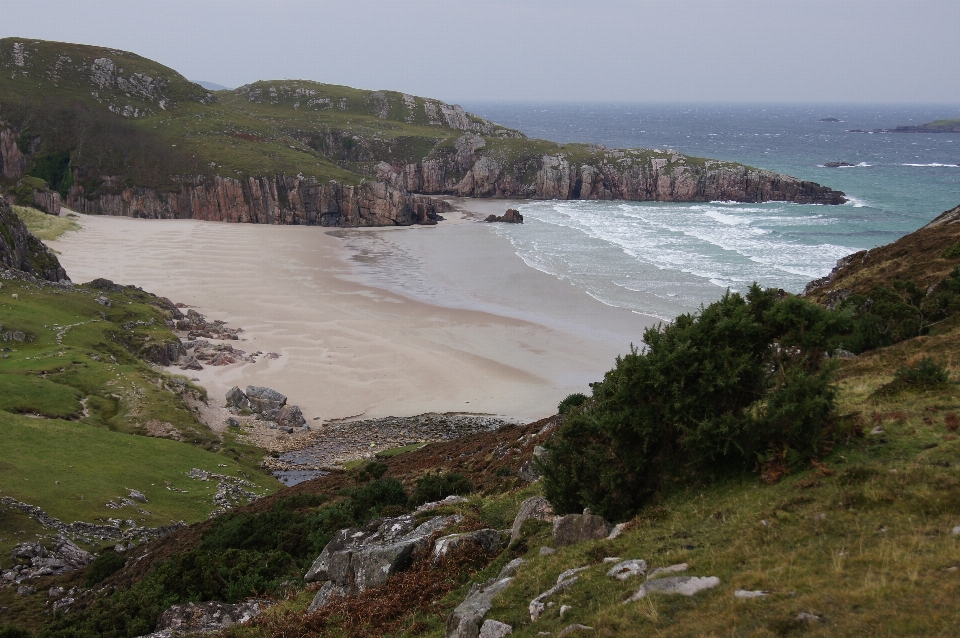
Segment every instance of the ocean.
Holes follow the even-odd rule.
[[[599,143],[611,148],[649,147],[674,149],[689,155],[736,161],[814,181],[845,192],[851,201],[843,206],[723,202],[687,204],[670,203],[538,201],[521,204],[524,225],[484,224],[483,230],[508,243],[526,265],[563,281],[604,304],[667,320],[716,300],[727,290],[743,292],[754,282],[799,293],[809,281],[827,274],[841,256],[890,242],[922,226],[942,212],[960,203],[960,134],[900,134],[861,132],[960,116],[960,107],[928,106],[776,105],[772,106],[509,104],[469,103],[465,109],[534,137],[557,141]],[[433,303],[483,308],[493,297],[436,277],[395,279],[398,266],[404,272],[424,271],[424,250],[410,250],[409,242],[387,239],[376,262],[357,263],[366,280]],[[853,167],[826,168],[824,162],[849,162]]]

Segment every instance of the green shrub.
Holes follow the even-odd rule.
[[[121,569],[125,564],[126,560],[113,550],[105,550],[97,557],[91,565],[86,577],[86,586],[90,587],[102,581],[112,574]]]
[[[0,629],[0,638],[32,638],[33,635],[28,630],[13,626],[2,626]]]
[[[588,397],[582,393],[575,393],[567,396],[558,406],[558,414],[562,415],[571,408],[579,407],[588,401]]]
[[[940,257],[950,259],[960,258],[960,241],[950,246],[941,252]]]
[[[409,502],[410,507],[415,507],[427,502],[438,501],[448,496],[469,494],[473,490],[473,486],[464,475],[457,473],[441,473],[426,474],[417,481]]]
[[[949,384],[949,373],[946,368],[929,357],[924,357],[914,364],[902,367],[895,372],[894,380],[880,387],[875,394],[879,396],[893,395],[906,390],[924,391],[936,389]]]
[[[730,293],[694,315],[680,315],[673,324],[647,329],[643,339],[647,350],[620,357],[602,381],[592,384],[592,400],[567,415],[549,446],[553,454],[541,465],[545,493],[559,513],[577,512],[586,507],[614,521],[629,518],[657,492],[674,485],[693,484],[755,469],[759,461],[775,456],[783,460],[816,457],[827,435],[835,403],[835,391],[829,380],[830,369],[822,367],[826,355],[849,328],[849,318],[796,297],[779,298],[777,291],[764,291],[754,284],[746,298]]]

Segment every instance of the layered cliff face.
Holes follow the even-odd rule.
[[[69,282],[69,278],[56,257],[45,245],[30,232],[5,200],[0,199],[0,267],[7,269],[20,270],[46,280],[56,282],[65,281]]]
[[[597,150],[585,156],[579,147],[568,153],[545,154],[539,157],[517,156],[485,150],[484,138],[467,135],[457,140],[456,153],[438,156],[397,168],[383,161],[376,168],[376,177],[419,194],[479,197],[585,200],[675,201],[680,202],[730,200],[746,202],[787,201],[808,204],[841,204],[847,201],[843,193],[814,183],[740,164],[688,157],[673,151],[649,150]]]
[[[177,192],[159,192],[150,188],[131,187],[87,199],[80,187],[76,187],[67,203],[81,212],[158,219],[193,219],[230,222],[348,227],[363,227],[420,224],[436,224],[440,213],[449,210],[450,206],[441,200],[411,194],[383,182],[366,182],[354,187],[335,182],[318,183],[314,180],[280,175],[273,177],[248,178],[244,180],[218,177],[184,185]]]

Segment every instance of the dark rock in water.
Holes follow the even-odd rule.
[[[842,121],[837,118],[833,117],[824,117],[826,118],[822,118],[818,121],[823,122],[838,122]]]
[[[264,387],[252,386],[248,386],[246,390],[246,395],[250,404],[250,407],[254,412],[263,414],[271,420],[275,420],[279,415],[279,411],[286,403],[287,397],[274,390]]]
[[[503,216],[489,215],[485,220],[485,222],[521,223],[523,223],[523,216],[515,209],[508,209]]]
[[[305,425],[306,421],[300,408],[295,405],[285,405],[280,411],[278,415],[278,423],[280,426],[295,427],[299,427]]]
[[[830,162],[825,162],[822,166],[829,168],[849,167],[853,167],[857,165],[847,162],[841,161],[832,161]]]
[[[609,535],[613,528],[612,524],[599,516],[590,514],[588,509],[581,515],[576,514],[559,517],[554,520],[553,538],[555,545],[564,546],[592,540],[604,539]]]
[[[49,281],[69,283],[69,279],[54,253],[29,231],[5,199],[0,198],[0,268],[5,269],[19,270]]]

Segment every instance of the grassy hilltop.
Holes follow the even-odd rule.
[[[283,176],[325,185],[330,179],[347,186],[379,181],[403,192],[494,197],[662,199],[703,202],[716,197],[763,201],[770,199],[833,204],[844,202],[843,194],[822,186],[731,162],[688,157],[674,151],[654,149],[612,150],[590,144],[563,144],[533,139],[437,100],[391,91],[371,91],[301,80],[261,81],[232,90],[209,92],[174,71],[134,54],[98,47],[12,38],[0,39],[0,132],[8,126],[22,157],[6,158],[0,187],[17,184],[9,166],[22,160],[26,173],[44,181],[65,198],[103,199],[135,187],[149,188],[151,198],[210,183],[213,177],[240,180]],[[278,192],[275,204],[280,207],[297,207],[286,192]],[[245,190],[246,206],[261,196]]]

